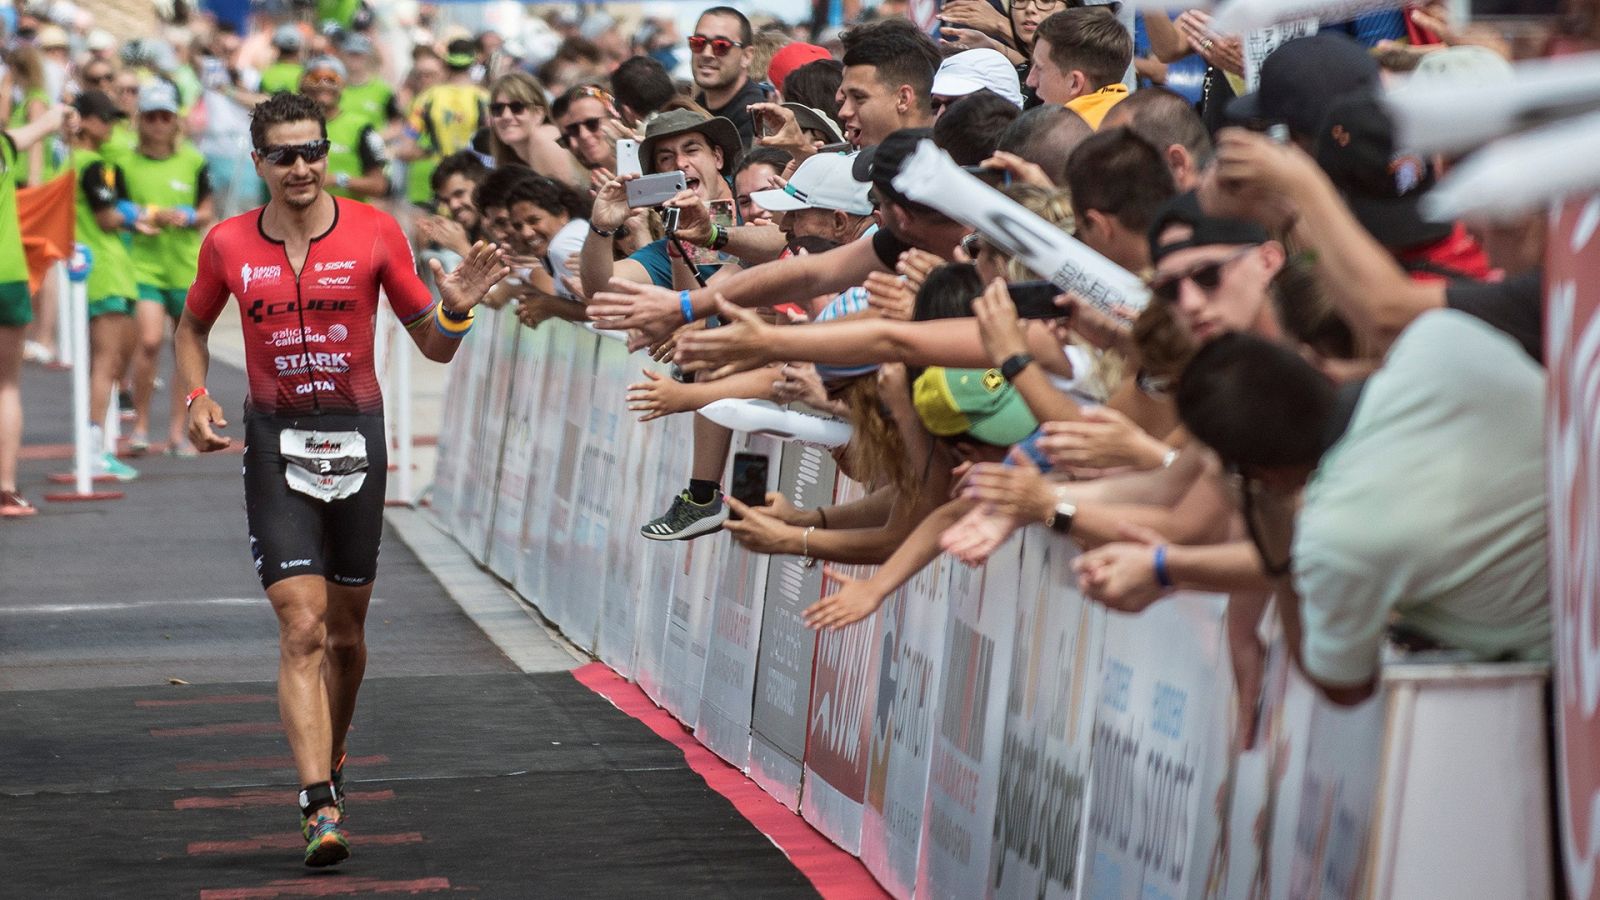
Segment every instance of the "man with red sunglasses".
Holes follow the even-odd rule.
[[[700,92],[693,98],[714,117],[726,118],[734,123],[744,147],[749,148],[755,141],[754,123],[746,107],[766,100],[766,94],[749,76],[753,38],[752,27],[744,14],[730,7],[721,6],[708,9],[702,13],[688,42],[692,57],[692,76]]]

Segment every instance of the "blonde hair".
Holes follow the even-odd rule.
[[[521,71],[513,71],[500,76],[492,83],[489,96],[492,103],[499,97],[511,102],[520,102],[540,111],[542,115],[542,124],[553,123],[550,105],[542,84],[533,76]],[[491,154],[499,167],[510,164],[527,165],[516,150],[502,143],[491,126],[489,130]]]
[[[876,372],[851,378],[835,392],[837,399],[846,405],[854,431],[844,453],[854,479],[871,486],[892,485],[900,496],[915,497],[919,490],[918,480],[897,425],[885,411],[881,401]]]

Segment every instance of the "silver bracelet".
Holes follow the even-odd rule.
[[[1180,451],[1176,448],[1171,448],[1163,456],[1161,463],[1161,469],[1165,470],[1170,468],[1179,456]]]
[[[809,553],[809,536],[816,528],[816,526],[809,526],[802,531],[802,553],[803,557],[802,566],[809,568],[815,565],[816,561]]]

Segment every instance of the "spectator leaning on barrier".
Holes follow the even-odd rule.
[[[431,180],[437,207],[444,214],[422,216],[417,221],[416,227],[424,258],[437,248],[447,251],[455,258],[442,260],[448,271],[465,256],[474,242],[487,236],[482,231],[483,224],[474,200],[475,191],[488,175],[488,170],[481,158],[471,151],[461,151],[444,158],[434,170]]]
[[[817,154],[800,165],[782,188],[759,191],[750,197],[761,208],[779,215],[778,222],[792,246],[797,238],[818,237],[839,244],[859,239],[871,225],[873,209],[867,183],[856,181],[852,175],[852,158],[846,154]]]
[[[632,134],[621,120],[611,94],[603,88],[593,85],[578,85],[558,97],[552,105],[552,114],[562,133],[561,143],[579,162],[593,173],[613,173],[617,167],[616,142],[619,138],[632,138]]]
[[[694,81],[699,90],[694,99],[714,117],[720,117],[733,122],[743,147],[748,147],[755,142],[754,126],[747,108],[750,104],[764,102],[767,94],[748,76],[754,37],[749,20],[738,10],[726,6],[709,8],[702,13],[688,42]]]
[[[1032,51],[1032,62],[1027,83],[1045,103],[1062,104],[1080,115],[1093,127],[1098,128],[1104,115],[1129,94],[1122,80],[1132,59],[1132,38],[1113,13],[1103,5],[1064,10],[1050,16],[1039,25]]]
[[[583,167],[570,152],[561,145],[562,132],[556,124],[542,86],[533,76],[521,71],[512,71],[495,79],[489,90],[488,116],[491,154],[497,165],[519,164],[548,177],[576,186],[586,184],[587,180]]]
[[[1178,390],[1179,409],[1186,426],[1242,476],[1246,521],[1271,574],[1290,572],[1301,603],[1283,602],[1285,636],[1311,679],[1336,702],[1357,702],[1374,692],[1386,631],[1410,647],[1461,649],[1482,660],[1550,658],[1542,372],[1509,338],[1471,316],[1446,310],[1425,314],[1401,333],[1379,370],[1342,409],[1325,378],[1292,351],[1241,335],[1216,341],[1196,355]],[[1293,493],[1304,485],[1304,497],[1293,533],[1292,554],[1274,546],[1248,505],[1258,492]]]
[[[844,73],[840,88],[839,121],[849,142],[858,148],[878,145],[891,133],[904,128],[919,128],[931,125],[933,117],[931,90],[933,77],[940,61],[937,47],[928,36],[905,20],[890,19],[854,28],[844,34]]]
[[[793,159],[788,152],[777,148],[758,145],[743,153],[736,166],[733,179],[736,207],[739,219],[747,225],[771,225],[775,224],[769,212],[755,203],[752,198],[755,193],[769,189],[775,177],[779,177]]]

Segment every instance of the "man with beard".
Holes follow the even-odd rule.
[[[726,118],[736,126],[743,147],[749,148],[755,141],[754,124],[747,107],[766,100],[765,92],[749,78],[753,41],[752,27],[744,14],[730,7],[720,6],[703,11],[688,42],[692,57],[692,75],[699,92],[694,99],[714,116]]]
[[[228,424],[221,406],[205,388],[209,333],[230,295],[238,296],[250,390],[245,406],[245,503],[256,569],[280,625],[279,708],[299,779],[305,865],[319,867],[341,862],[351,851],[342,823],[345,740],[365,667],[364,621],[371,598],[383,518],[386,462],[382,399],[373,363],[374,323],[380,288],[424,356],[442,363],[452,359],[486,290],[509,273],[494,245],[475,244],[461,266],[447,276],[436,261],[430,265],[441,299],[437,304],[416,274],[405,237],[392,217],[370,205],[331,196],[323,187],[329,145],[321,105],[303,95],[277,94],[254,109],[251,124],[254,163],[272,198],[266,206],[222,222],[207,234],[177,332],[178,389],[187,391],[188,433],[197,449],[217,452],[233,443],[217,433]]]
[[[488,171],[481,158],[471,151],[461,151],[443,159],[433,173],[431,180],[437,204],[444,214],[420,218],[415,226],[421,243],[449,250],[458,257],[464,257],[474,240],[482,237],[480,212],[474,202],[474,192],[487,176]]]

